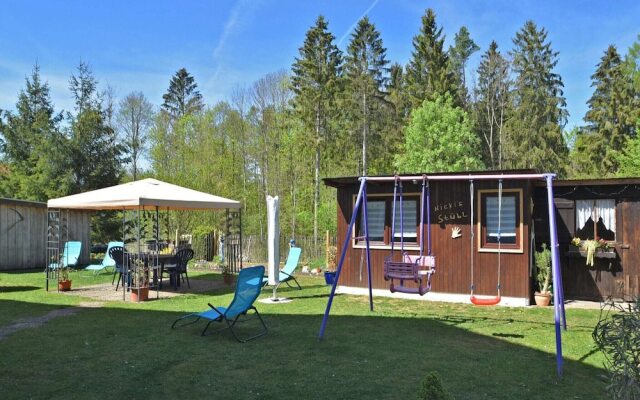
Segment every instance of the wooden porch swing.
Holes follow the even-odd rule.
[[[423,295],[431,290],[431,278],[435,271],[436,262],[431,250],[430,225],[430,196],[428,178],[423,174],[420,219],[420,256],[410,255],[404,251],[404,234],[402,181],[396,176],[394,188],[394,196],[392,217],[391,250],[390,255],[385,258],[384,267],[384,280],[391,281],[390,288],[391,293],[397,292]],[[399,200],[400,207],[400,238],[402,261],[393,261],[394,253],[396,204]],[[424,218],[425,208],[427,213],[427,255],[424,254]],[[412,281],[418,284],[418,287],[405,286],[405,281]],[[399,285],[394,281],[399,279]],[[425,196],[427,205],[425,207]]]

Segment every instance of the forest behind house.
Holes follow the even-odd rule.
[[[72,110],[58,110],[50,99],[50,88],[36,64],[26,78],[13,110],[0,110],[0,197],[40,201],[149,177],[241,201],[244,235],[266,236],[266,195],[280,196],[282,236],[287,238],[308,237],[321,244],[326,230],[335,234],[336,214],[335,191],[321,184],[324,177],[424,172],[529,168],[558,173],[561,178],[601,178],[640,175],[640,36],[629,49],[618,49],[614,43],[604,50],[591,78],[592,93],[583,125],[568,128],[562,77],[555,70],[561,54],[554,50],[546,29],[529,20],[515,33],[510,44],[492,42],[487,50],[479,48],[466,26],[459,27],[446,49],[444,28],[438,24],[434,10],[426,10],[412,42],[412,54],[406,66],[388,59],[383,39],[374,22],[365,17],[358,22],[345,48],[339,48],[327,20],[320,15],[301,40],[299,54],[288,67],[268,74],[245,86],[239,86],[227,100],[209,104],[199,92],[196,78],[184,67],[167,79],[168,87],[158,108],[142,92],[133,90],[120,99],[94,75],[89,63],[81,62],[68,81],[75,105]],[[182,232],[207,232],[223,229],[224,217],[195,215],[174,218]],[[94,225],[93,240],[107,242],[119,228],[107,217]],[[477,51],[482,55],[477,71],[469,71],[468,60]]]

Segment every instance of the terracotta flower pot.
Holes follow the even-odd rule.
[[[223,281],[226,285],[230,285],[233,284],[234,280],[234,276],[233,274],[229,274],[225,273],[224,275],[223,273]]]
[[[141,288],[132,288],[131,291],[131,301],[134,302],[147,301],[149,297],[149,288],[147,287],[143,287]]]
[[[70,291],[72,282],[71,280],[66,280],[62,281],[59,281],[58,284],[58,290],[61,291]]]
[[[535,292],[534,294],[535,302],[537,306],[545,307],[549,306],[551,301],[552,295],[550,292],[543,293],[539,292]]]

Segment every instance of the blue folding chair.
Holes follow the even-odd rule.
[[[82,245],[80,241],[67,241],[64,246],[63,253],[60,258],[60,263],[56,262],[49,264],[49,269],[54,270],[60,268],[71,267],[75,267],[77,266],[81,251],[81,245]]]
[[[293,280],[297,286],[300,291],[302,289],[295,277],[294,278],[293,274],[298,265],[299,260],[301,255],[301,248],[297,247],[291,247],[288,255],[287,260],[282,270],[279,271],[279,282],[276,286],[276,290],[282,283],[286,283],[290,287],[294,287],[289,284],[289,281]],[[263,281],[263,286],[268,285],[268,278],[264,276]]]
[[[236,340],[243,343],[257,338],[267,333],[267,327],[260,315],[258,311],[253,305],[260,293],[265,270],[264,266],[256,266],[241,270],[238,276],[234,298],[228,307],[214,307],[211,303],[208,304],[211,309],[198,313],[189,314],[179,318],[173,322],[171,328],[174,328],[179,321],[190,318],[196,318],[192,321],[177,326],[186,326],[197,322],[201,319],[209,320],[201,334],[203,337],[212,322],[223,322],[227,325],[215,332],[229,329]],[[257,317],[262,325],[263,329],[259,334],[243,339],[238,336],[234,329],[237,322],[244,322]],[[254,310],[255,317],[239,320],[240,316],[246,316],[249,310]]]
[[[108,268],[117,266],[115,260],[110,256],[109,251],[112,248],[118,246],[122,247],[124,246],[123,242],[109,242],[107,248],[105,252],[105,256],[100,264],[94,264],[90,265],[85,268],[86,271],[93,271],[94,275],[96,275],[102,271],[108,271]]]

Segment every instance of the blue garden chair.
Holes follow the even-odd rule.
[[[60,268],[71,267],[75,267],[77,266],[81,251],[81,241],[67,241],[64,246],[63,253],[60,258],[60,263],[56,262],[49,264],[49,269],[54,270]]]
[[[116,263],[114,259],[110,257],[109,250],[112,248],[118,246],[122,247],[124,246],[123,242],[109,242],[107,248],[105,252],[105,256],[100,264],[93,264],[86,267],[85,270],[89,271],[93,271],[94,275],[96,275],[102,271],[108,271],[108,268],[115,267]]]
[[[264,266],[256,266],[241,270],[238,276],[234,298],[228,307],[214,307],[211,303],[208,304],[211,309],[198,313],[189,314],[179,318],[172,324],[171,328],[174,328],[179,321],[191,318],[196,318],[192,321],[177,326],[186,326],[197,322],[201,319],[209,320],[201,335],[203,336],[212,322],[222,322],[227,325],[217,331],[229,329],[236,340],[243,343],[267,334],[267,327],[257,310],[253,305],[260,293],[265,270]],[[234,330],[236,323],[248,321],[257,317],[260,321],[264,329],[258,334],[245,339],[240,338]],[[254,310],[255,317],[239,320],[241,316],[246,316],[249,310]]]
[[[287,260],[282,270],[279,271],[279,282],[276,286],[276,290],[282,283],[287,283],[287,286],[292,287],[288,281],[294,281],[300,291],[302,289],[295,277],[294,278],[293,274],[298,265],[301,254],[301,248],[297,247],[291,247],[288,255]],[[268,278],[264,276],[263,281],[263,286],[266,286],[268,283]]]

